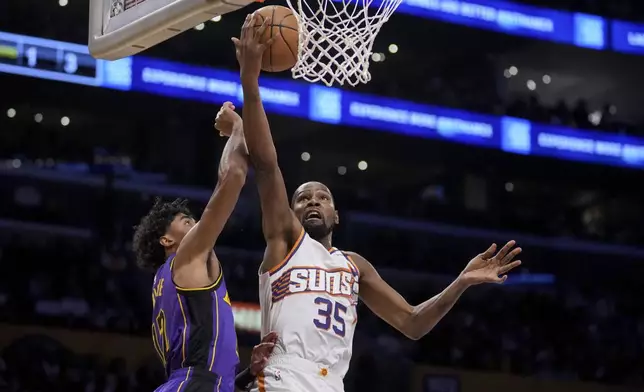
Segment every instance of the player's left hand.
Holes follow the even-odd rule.
[[[225,102],[220,109],[217,114],[215,120],[215,129],[219,131],[220,136],[230,137],[235,126],[241,124],[242,118],[235,111],[235,106],[230,102]]]
[[[506,273],[522,264],[520,260],[512,260],[523,250],[519,247],[515,248],[516,242],[512,240],[507,243],[499,252],[495,254],[497,248],[496,244],[492,244],[486,251],[478,255],[470,261],[462,272],[459,278],[463,283],[469,286],[484,283],[493,283],[502,284],[507,278]]]
[[[254,346],[251,356],[250,373],[255,376],[264,369],[272,352],[275,346],[277,339],[277,332],[271,332],[263,337],[259,345]]]
[[[267,18],[260,22],[260,16],[253,13],[247,16],[242,27],[240,38],[231,37],[236,49],[236,56],[240,66],[240,76],[243,83],[252,81],[257,82],[261,69],[262,58],[265,51],[274,41],[276,37],[272,37],[266,42],[262,43],[261,40],[264,32],[271,23],[271,19]]]

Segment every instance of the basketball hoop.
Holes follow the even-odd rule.
[[[371,78],[369,71],[369,62],[374,41],[382,26],[402,2],[402,0],[287,0],[288,5],[298,19],[299,27],[298,61],[292,69],[293,78],[301,78],[309,82],[322,82],[328,86],[337,83],[341,85],[347,84],[354,86],[360,83],[367,83]]]

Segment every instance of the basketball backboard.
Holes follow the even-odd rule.
[[[231,12],[250,4],[255,0],[90,0],[89,39],[89,51],[96,58],[111,60],[115,60],[135,54],[162,42],[213,17]]]

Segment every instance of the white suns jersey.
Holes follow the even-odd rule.
[[[353,337],[357,321],[357,313],[359,278],[359,272],[353,261],[341,251],[334,248],[328,250],[321,244],[310,237],[302,230],[300,237],[283,262],[271,270],[260,275],[259,291],[262,316],[262,336],[271,331],[277,332],[279,339],[274,354],[294,355],[328,368],[328,370],[343,378],[348,369],[352,353]]]

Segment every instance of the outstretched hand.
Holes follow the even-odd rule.
[[[509,241],[499,252],[495,254],[497,248],[496,244],[492,244],[486,251],[478,255],[469,262],[461,274],[460,279],[468,285],[475,285],[483,283],[493,283],[502,284],[507,278],[506,273],[522,264],[520,260],[512,260],[523,250],[520,248],[511,249],[516,245],[516,241]]]
[[[242,122],[242,118],[235,111],[235,107],[232,102],[226,101],[222,106],[218,112],[215,119],[215,129],[219,131],[220,136],[231,137],[234,127],[240,125]]]
[[[251,356],[250,373],[255,376],[264,369],[273,350],[278,337],[276,332],[270,332],[262,338],[261,343],[253,348]]]
[[[242,27],[240,38],[231,38],[236,48],[236,56],[239,63],[242,82],[245,80],[256,80],[259,76],[261,69],[263,53],[273,42],[275,37],[270,38],[267,42],[262,43],[261,38],[271,22],[271,18],[265,18],[259,27],[255,28],[259,20],[259,16],[253,13],[247,16]]]

